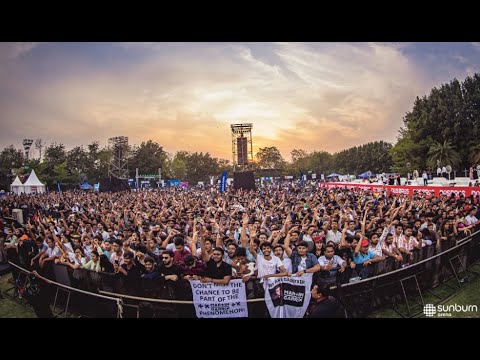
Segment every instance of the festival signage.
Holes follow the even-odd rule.
[[[389,194],[398,195],[402,194],[412,196],[415,194],[425,194],[428,196],[451,196],[452,194],[457,197],[461,195],[465,197],[480,195],[480,190],[476,190],[476,187],[455,187],[433,186],[397,186],[374,184],[363,184],[341,183],[320,183],[319,187],[324,187],[328,189],[339,188],[344,188],[350,190],[354,189],[359,190],[370,191],[380,193],[378,192],[386,191],[388,196]]]
[[[207,283],[203,283],[199,281],[190,281],[193,295],[193,300],[196,312],[197,318],[225,318],[248,317],[248,311],[246,299],[245,283],[240,279],[232,280],[226,285],[215,284],[211,282]]]
[[[227,180],[227,176],[228,172],[226,171],[222,173],[220,184],[220,190],[219,188],[220,193],[222,193],[226,191]]]

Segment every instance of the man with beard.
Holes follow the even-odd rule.
[[[222,284],[226,285],[230,282],[232,275],[232,266],[223,261],[224,251],[221,247],[215,247],[213,251],[211,258],[206,250],[205,245],[205,241],[203,236],[200,241],[203,260],[206,264],[206,269],[204,275],[201,279],[202,282],[210,282],[218,284]]]
[[[165,298],[165,296],[171,299],[179,299],[183,295],[181,283],[183,273],[183,269],[178,265],[173,262],[174,256],[173,252],[169,250],[165,250],[161,255],[162,263],[158,268],[158,271],[160,275],[160,279],[163,289]]]
[[[121,265],[115,264],[114,267],[118,274],[124,276],[125,282],[125,286],[128,293],[134,295],[138,295],[139,293],[141,282],[142,273],[145,269],[145,266],[138,262],[134,260],[134,255],[131,251],[126,251],[123,257],[124,263]]]

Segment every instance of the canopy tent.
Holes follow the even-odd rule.
[[[85,190],[89,190],[93,189],[92,185],[88,184],[85,180],[80,186],[80,189]]]
[[[32,168],[32,171],[29,177],[25,183],[23,184],[24,188],[24,192],[27,194],[34,193],[44,193],[45,191],[45,185],[39,181],[38,177],[36,175],[34,170]]]
[[[335,177],[339,177],[343,175],[335,173],[334,173],[331,174],[326,177],[328,178]]]
[[[370,175],[368,174],[369,172],[368,170],[367,172],[365,172],[359,175],[358,176],[362,178],[366,178],[374,176],[376,176],[376,174],[372,172],[370,172]]]
[[[24,192],[24,186],[21,182],[18,176],[18,174],[15,179],[11,185],[10,186],[10,191],[18,195]]]

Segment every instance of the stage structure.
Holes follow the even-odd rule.
[[[32,143],[33,145],[33,140],[31,139],[25,139],[23,140],[23,144],[25,155],[25,161],[28,161],[29,159],[29,153]]]
[[[252,136],[252,132],[253,124],[231,124],[232,138],[232,149],[233,163],[234,171],[239,170],[243,170],[247,169],[249,163],[253,162],[253,153]]]
[[[120,179],[128,180],[128,165],[127,161],[128,149],[128,137],[122,136],[115,137],[109,138],[109,149],[112,150],[112,156],[109,164],[108,177],[114,176]]]

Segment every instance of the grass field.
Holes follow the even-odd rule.
[[[11,279],[11,273],[0,277],[0,290],[3,296],[3,299],[0,299],[0,318],[36,318],[35,312],[30,308],[17,302],[10,299],[3,293],[14,285],[7,280]],[[18,301],[24,303],[22,304],[27,304],[26,300],[18,299]],[[12,294],[12,290],[7,293]]]
[[[470,280],[456,293],[452,294],[458,286],[456,280],[452,279],[432,290],[423,294],[424,304],[440,304],[445,306],[452,305],[461,305],[459,306],[476,305],[480,310],[480,276],[470,276]],[[393,308],[383,308],[370,314],[369,318],[401,318],[402,316],[396,312]],[[420,313],[414,317],[426,318],[423,312],[423,307],[419,297],[409,299],[409,304],[411,308],[411,314]],[[480,311],[475,312],[450,312],[451,316],[441,316],[445,318],[480,318]],[[398,311],[406,316],[408,313],[407,305],[403,304],[397,307]],[[480,273],[480,264],[478,263],[470,267],[469,271]],[[440,297],[446,299],[438,303]],[[439,297],[435,296],[434,294],[438,295]]]

